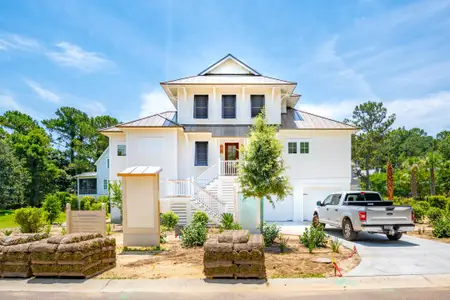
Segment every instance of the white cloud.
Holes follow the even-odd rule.
[[[99,53],[84,51],[80,46],[66,42],[61,42],[56,45],[61,51],[47,52],[47,56],[56,63],[62,66],[74,68],[87,72],[93,72],[105,69],[110,67],[114,65],[112,61],[108,60],[105,56]]]
[[[12,96],[4,94],[0,94],[0,108],[3,110],[14,110],[23,111],[23,110],[20,104],[16,102]]]
[[[54,103],[59,103],[60,101],[60,96],[56,94],[49,90],[42,88],[37,82],[27,79],[26,78],[25,82],[40,98],[46,101]]]
[[[422,128],[429,134],[433,135],[441,131],[450,129],[450,120],[447,115],[450,111],[450,91],[445,91],[433,94],[419,98],[401,99],[397,99],[383,102],[389,114],[395,113],[397,118],[393,128],[405,126],[407,128],[417,127]],[[313,104],[303,103],[299,103],[297,107],[302,110],[341,121],[346,118],[351,118],[354,108],[362,102],[359,100],[346,100],[341,102],[331,103]]]
[[[33,39],[16,34],[6,34],[0,36],[0,50],[10,50],[15,49],[13,50],[31,51],[35,51],[40,50],[41,46],[39,42]]]
[[[154,90],[147,93],[141,95],[141,106],[140,117],[143,117],[162,112],[167,111],[171,111],[176,110],[166,94],[160,90]]]
[[[85,103],[80,105],[82,110],[86,112],[88,115],[93,116],[97,116],[102,115],[106,112],[106,108],[101,102],[97,101],[91,101],[87,103]]]

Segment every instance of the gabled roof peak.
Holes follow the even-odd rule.
[[[261,74],[237,58],[231,54],[227,54],[227,55],[198,74],[199,76],[210,75],[251,75],[260,76]]]

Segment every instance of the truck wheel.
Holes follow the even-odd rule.
[[[317,214],[314,214],[313,218],[312,219],[312,225],[313,227],[317,227],[322,226],[322,228],[325,228],[325,224],[324,223],[320,223],[319,218]]]
[[[353,227],[351,221],[348,219],[344,219],[342,228],[343,232],[344,239],[349,240],[347,241],[352,241],[356,240],[358,236],[358,232],[353,231]]]
[[[398,232],[393,235],[387,234],[386,233],[387,238],[392,241],[396,241],[398,240],[402,237],[402,233]]]

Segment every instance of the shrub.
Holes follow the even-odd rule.
[[[288,237],[286,237],[281,234],[280,234],[278,238],[279,239],[279,243],[280,251],[281,253],[285,253],[283,252],[287,249],[287,245],[288,243],[290,238]]]
[[[102,195],[97,198],[96,203],[100,203],[100,210],[101,208],[101,204],[103,204],[104,202],[105,206],[106,212],[109,212],[110,200],[108,196],[106,195]]]
[[[45,226],[44,232],[49,236],[51,232],[52,226],[49,224]]]
[[[415,202],[413,198],[412,198],[394,197],[393,202],[394,205],[407,205],[412,206]]]
[[[341,244],[341,241],[337,238],[333,239],[335,240],[331,240],[331,248],[334,253],[339,253]]]
[[[91,208],[92,204],[96,202],[96,201],[95,197],[91,196],[82,196],[80,200],[80,210],[91,210]]]
[[[61,205],[60,200],[57,196],[56,194],[48,194],[44,199],[42,207],[44,215],[44,219],[46,220],[47,224],[53,224],[53,223],[58,217],[61,211]]]
[[[432,207],[428,210],[427,215],[427,216],[431,224],[435,223],[437,221],[443,217],[445,213],[446,212],[442,209],[436,207]]]
[[[208,216],[205,212],[201,211],[196,211],[193,216],[192,223],[199,223],[205,226],[207,225],[209,221],[209,217]]]
[[[306,228],[304,233],[303,234],[300,238],[300,243],[301,243],[306,247],[308,248],[310,253],[312,253],[313,249],[320,247],[325,247],[327,242],[327,240],[325,232],[323,226],[317,226],[319,227],[314,227]]]
[[[172,211],[168,211],[170,212],[164,213],[161,216],[161,225],[165,226],[167,229],[172,231],[178,223],[179,219],[178,215],[177,215]]]
[[[276,223],[275,223],[268,225],[265,221],[263,224],[262,232],[264,240],[265,246],[267,247],[272,245],[277,237],[279,236],[281,229]]]
[[[203,246],[207,238],[207,229],[205,225],[203,223],[199,222],[193,222],[184,227],[182,231],[181,242],[183,247]]]
[[[109,189],[111,197],[111,203],[113,207],[115,207],[119,208],[121,215],[123,215],[122,210],[123,203],[122,202],[122,185],[121,181],[114,181],[109,183]]]
[[[232,213],[223,213],[221,216],[221,220],[220,229],[221,233],[223,230],[239,230],[243,228],[236,222],[234,222],[234,218]]]
[[[112,233],[112,226],[109,222],[107,225],[106,223],[106,233],[109,237]]]
[[[425,201],[416,201],[415,204],[417,206],[419,206],[424,209],[425,213],[427,213],[430,208],[431,207],[429,202]]]
[[[61,235],[66,235],[66,229],[67,228],[63,227],[61,229]]]
[[[433,236],[434,236],[438,238],[446,238],[450,237],[450,218],[446,217],[442,217],[433,223],[433,232],[432,230]]]
[[[10,236],[14,231],[13,229],[5,229],[1,231],[3,232],[2,233],[6,236]]]
[[[27,207],[25,208],[17,209],[14,213],[14,220],[20,227],[20,231],[23,233],[35,233],[39,232],[43,224],[42,221],[42,210],[38,208]]]
[[[450,201],[450,199],[445,197],[446,196],[429,196],[428,198],[427,196],[427,201],[430,203],[431,207],[436,207],[442,209],[446,209],[447,205]]]
[[[422,223],[424,218],[426,214],[426,212],[423,207],[419,206],[415,204],[412,207],[414,211],[414,215],[415,223]]]
[[[66,207],[66,204],[69,203],[71,204],[71,209],[78,209],[77,196],[73,194],[71,194],[67,192],[56,192],[55,195],[59,200],[61,204],[61,211],[65,211]],[[73,207],[73,202],[76,203],[76,207]]]

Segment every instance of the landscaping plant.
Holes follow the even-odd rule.
[[[221,216],[220,224],[220,228],[219,226],[221,232],[225,230],[239,230],[243,228],[236,222],[234,222],[234,218],[232,213],[223,213]]]
[[[264,222],[262,227],[261,230],[263,237],[266,248],[267,247],[271,246],[274,242],[277,237],[279,236],[281,229],[276,223],[268,224],[265,222]]]
[[[191,222],[191,223],[184,227],[182,231],[181,239],[181,243],[183,247],[188,247],[203,246],[207,238],[207,229],[205,225],[203,223],[199,222]]]
[[[1,231],[3,232],[2,233],[6,236],[10,236],[14,231],[13,229],[5,229]]]
[[[66,235],[66,229],[67,228],[63,227],[61,229],[61,235],[64,235],[62,236]]]
[[[172,211],[168,211],[170,212],[164,213],[161,216],[161,225],[166,227],[167,228],[166,232],[168,230],[173,231],[175,227],[178,223],[179,219],[178,215],[177,215]]]
[[[433,226],[433,230],[432,232],[433,236],[437,237],[438,238],[449,238],[450,236],[450,217],[448,216],[444,216],[434,222]]]
[[[109,222],[107,225],[106,223],[106,233],[109,237],[112,233],[112,226]]]
[[[326,246],[327,240],[325,232],[323,226],[317,226],[319,227],[314,227],[306,228],[304,233],[303,234],[300,238],[300,243],[302,244],[309,249],[309,252],[312,253],[313,249]]]
[[[427,215],[430,224],[433,224],[443,217],[444,217],[445,213],[446,212],[442,209],[436,207],[432,207],[428,210]]]
[[[47,235],[51,235],[50,234],[52,228],[51,224],[47,224],[45,227],[44,231]]]
[[[336,239],[330,241],[332,251],[335,253],[339,253],[341,244],[341,242],[338,238],[334,238]]]
[[[209,217],[208,216],[205,212],[201,211],[196,211],[193,216],[192,221],[192,223],[199,223],[205,226],[207,225],[209,221]]]
[[[111,200],[112,207],[118,207],[122,216],[122,185],[121,181],[111,181],[109,184],[109,189]]]
[[[20,227],[20,231],[23,233],[36,233],[40,231],[43,224],[42,219],[42,210],[38,208],[26,207],[27,208],[22,208],[15,210],[14,215],[14,220]]]
[[[450,198],[448,198],[444,196],[429,196],[428,198],[427,196],[427,201],[428,201],[431,207],[436,207],[442,209],[446,209],[447,205],[450,201]]]
[[[290,238],[288,237],[283,236],[285,235],[280,234],[278,238],[279,239],[279,243],[280,251],[281,253],[285,253],[283,252],[287,249],[287,245],[288,243]]]
[[[414,211],[414,222],[417,223],[422,223],[425,216],[426,216],[426,212],[424,208],[422,206],[415,204],[412,207]]]
[[[53,224],[54,221],[58,218],[61,211],[61,206],[60,199],[54,194],[48,194],[45,198],[43,202],[42,208],[44,213],[44,219],[46,220],[47,224]]]

